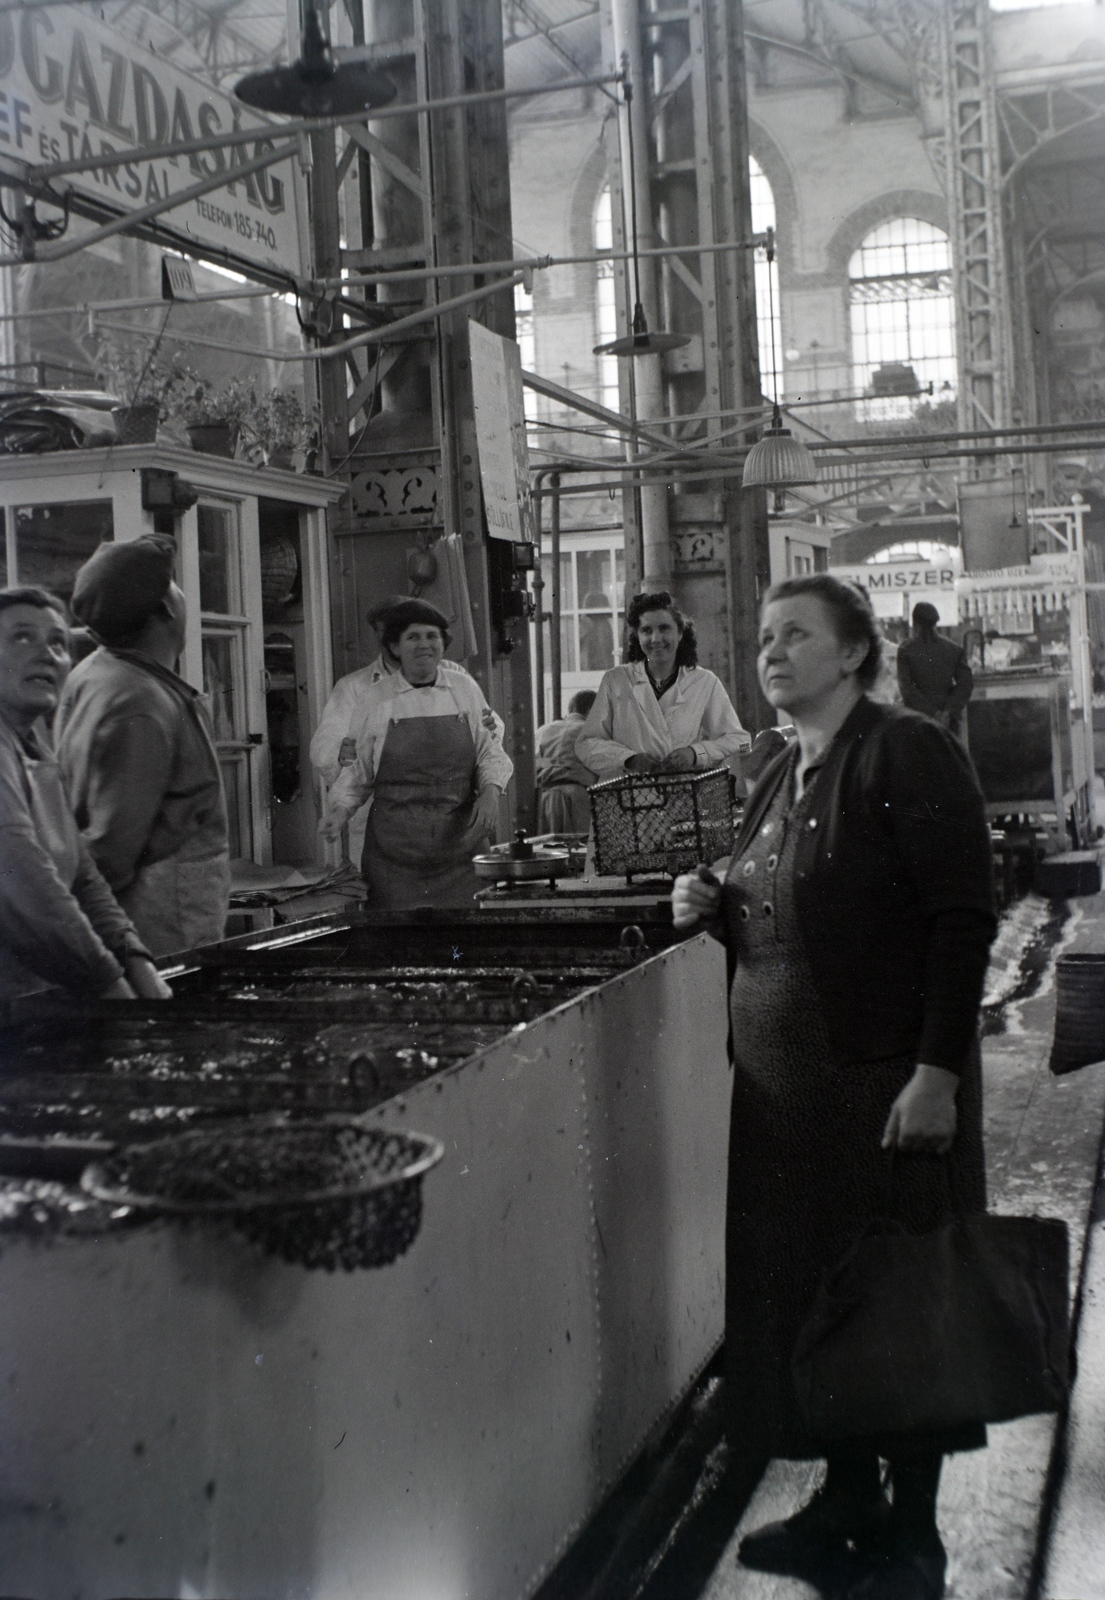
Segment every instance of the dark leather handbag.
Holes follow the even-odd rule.
[[[828,1440],[945,1429],[967,1423],[994,1423],[1062,1408],[1069,1389],[1068,1241],[1066,1225],[1058,1220],[978,1214],[957,1217],[933,1232],[913,1236],[891,1221],[873,1223],[825,1277],[795,1346],[793,1373],[799,1409],[813,1436]]]

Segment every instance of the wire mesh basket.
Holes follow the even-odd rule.
[[[347,1270],[388,1265],[406,1252],[418,1234],[422,1213],[421,1177],[440,1160],[445,1150],[439,1141],[421,1134],[370,1127],[351,1117],[335,1116],[293,1122],[280,1117],[258,1117],[201,1129],[140,1145],[124,1146],[86,1169],[81,1180],[84,1190],[102,1201],[191,1220],[228,1223],[272,1254],[304,1267]]]
[[[700,773],[619,777],[598,784],[589,789],[594,830],[596,868],[600,875],[678,874],[701,862],[708,864],[732,850],[733,830],[731,777],[727,768],[721,767]]]

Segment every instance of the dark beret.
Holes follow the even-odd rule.
[[[71,603],[73,616],[94,634],[108,642],[124,640],[138,633],[167,595],[172,581],[176,546],[169,537],[149,534],[130,541],[103,543],[77,572]]]
[[[449,621],[437,607],[422,599],[407,598],[396,601],[380,611],[373,621],[386,644],[394,644],[408,627],[415,625],[432,626],[438,628],[447,639]]]

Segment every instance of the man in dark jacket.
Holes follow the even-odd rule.
[[[939,722],[957,736],[961,734],[962,715],[972,693],[973,677],[964,651],[960,646],[936,634],[939,612],[930,602],[919,602],[912,612],[913,635],[899,646],[897,657],[897,676],[903,702],[908,708],[921,712]]]
[[[218,759],[202,697],[173,670],[184,642],[185,599],[172,577],[175,548],[172,541],[153,536],[102,545],[77,573],[72,611],[100,645],[72,671],[57,714],[58,757],[69,798],[92,857],[149,949],[159,956],[221,939],[229,897],[228,827]]]

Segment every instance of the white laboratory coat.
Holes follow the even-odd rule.
[[[705,667],[682,667],[673,686],[658,700],[643,662],[631,662],[605,672],[594,703],[576,743],[576,758],[604,779],[623,774],[627,760],[637,753],[663,758],[679,748],[692,747],[699,770],[722,765],[751,743],[719,678]]]

